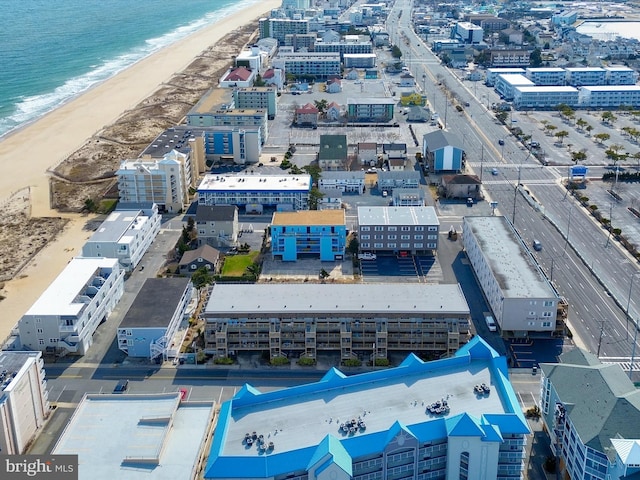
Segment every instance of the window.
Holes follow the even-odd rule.
[[[43,339],[39,339],[38,341],[39,345],[43,345],[45,344],[45,340]]]
[[[374,248],[383,248],[383,243],[374,243]]]
[[[375,226],[374,229],[374,231],[380,232],[384,230],[385,229],[381,226]]]
[[[125,332],[126,335],[128,336],[132,336],[132,331],[131,329],[127,329]]]
[[[542,322],[542,326],[547,328],[551,327],[551,322],[547,321],[543,321],[545,322]]]
[[[195,264],[191,264],[190,267],[191,270],[195,270],[197,269],[197,265]]]
[[[438,227],[434,226],[429,226],[428,229],[429,232],[436,232],[438,231]]]
[[[536,316],[536,312],[534,311],[529,311],[528,314],[528,316]]]
[[[363,226],[362,228],[361,226],[361,231],[370,231],[370,227],[368,226]]]
[[[397,235],[388,235],[388,240],[395,240],[397,239]]]
[[[43,334],[43,328],[37,328],[37,334]]]
[[[368,240],[370,239],[370,235],[366,234],[368,235],[361,235],[361,240]]]
[[[395,231],[393,232],[397,231],[397,227],[395,226],[389,226],[388,229],[388,231]]]
[[[406,249],[410,248],[410,244],[408,243],[401,243],[400,246],[400,248]]]
[[[460,480],[467,480],[468,478],[469,462],[469,452],[464,451],[466,452],[461,452],[460,457],[460,474],[459,476]]]
[[[397,244],[395,243],[387,243],[387,248],[392,249],[393,249],[397,248]]]
[[[410,239],[410,235],[401,235],[401,240],[408,240]]]
[[[552,307],[553,305],[553,301],[544,301],[543,304],[544,307]]]
[[[415,229],[415,231],[424,231],[424,226],[416,226]]]
[[[415,243],[413,248],[420,249],[424,248],[424,244],[422,243]]]
[[[431,240],[435,240],[437,239],[437,235],[427,235],[427,239]]]
[[[420,235],[414,235],[414,240],[421,240],[423,239],[423,235],[419,234]]]
[[[543,312],[543,317],[548,318],[552,316],[552,312]]]
[[[410,227],[408,226],[402,226],[401,229],[401,231],[406,232],[410,231]]]
[[[367,243],[362,243],[361,245],[363,249],[371,248],[370,245],[370,243],[366,242]]]
[[[58,338],[49,338],[49,344],[57,344],[59,340]]]

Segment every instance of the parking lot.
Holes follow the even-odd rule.
[[[408,256],[404,257],[393,255],[377,255],[377,258],[372,260],[361,260],[361,271],[363,282],[368,283],[398,282],[403,283],[424,283],[437,284],[443,282],[443,275],[437,257],[424,255]]]

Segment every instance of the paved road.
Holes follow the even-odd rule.
[[[430,103],[439,114],[447,129],[458,133],[464,140],[470,166],[482,179],[490,199],[498,201],[498,213],[513,219],[513,206],[515,201],[515,225],[529,244],[534,237],[543,241],[544,248],[536,257],[551,278],[552,269],[554,283],[570,303],[570,321],[586,348],[606,359],[610,358],[627,365],[631,355],[634,325],[627,326],[626,305],[629,298],[631,317],[640,318],[640,306],[634,298],[640,290],[640,274],[632,286],[630,279],[638,271],[637,263],[629,261],[629,257],[611,241],[607,244],[607,233],[594,223],[586,212],[565,196],[566,192],[560,184],[561,177],[566,177],[567,171],[563,166],[544,167],[497,121],[486,105],[497,101],[496,95],[480,86],[480,97],[476,97],[478,86],[461,81],[428,50],[409,27],[410,0],[399,0],[394,8],[403,10],[400,20],[389,26],[392,39],[403,49],[405,60],[425,91]],[[471,103],[461,115],[447,103],[442,89],[445,85],[458,99]],[[519,177],[523,187],[514,195]],[[495,178],[491,173],[492,168],[497,168],[499,173]],[[523,114],[518,112],[515,116],[517,122]],[[499,146],[498,139],[504,139],[504,146]],[[401,31],[405,34],[409,44],[405,43]],[[537,202],[531,202],[527,190]],[[532,131],[533,136],[543,135]]]

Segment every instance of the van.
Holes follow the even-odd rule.
[[[496,323],[494,319],[491,315],[486,315],[485,317],[485,321],[490,332],[495,332],[497,331],[497,327]]]
[[[123,393],[127,391],[128,387],[129,381],[125,379],[120,379],[114,389],[114,393]]]

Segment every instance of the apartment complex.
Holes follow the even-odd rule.
[[[172,149],[161,159],[153,159],[146,157],[133,160],[123,160],[117,172],[119,201],[123,203],[152,203],[157,204],[160,210],[173,213],[180,212],[189,202],[189,189],[197,177],[198,172],[193,170],[189,155]]]
[[[341,76],[341,58],[339,53],[327,52],[320,53],[306,52],[286,52],[280,51],[272,60],[273,67],[282,69],[288,74],[296,76],[310,76],[319,79],[326,79],[332,76]]]
[[[145,358],[150,360],[174,358],[180,351],[183,338],[174,339],[181,323],[190,300],[193,286],[189,278],[174,278],[150,278],[146,280],[117,329],[118,348],[130,357]]]
[[[277,89],[274,85],[261,87],[237,88],[233,90],[233,96],[235,108],[242,109],[246,109],[267,110],[268,119],[273,120],[277,113]]]
[[[577,348],[561,355],[557,364],[541,364],[541,409],[545,430],[550,438],[552,451],[560,460],[560,474],[565,478],[589,478],[595,480],[634,478],[640,474],[640,459],[638,455],[640,447],[640,392],[618,364],[602,364],[595,355]]]
[[[616,108],[622,105],[637,107],[640,106],[640,86],[636,85],[600,85],[598,86],[583,86],[580,90],[578,104],[584,108]]]
[[[328,42],[321,42],[317,41],[314,45],[314,52],[328,52],[339,53],[343,59],[345,54],[369,54],[373,53],[373,47],[371,41],[365,39],[369,37],[365,37],[352,41]]]
[[[562,305],[558,294],[543,274],[533,257],[509,221],[504,216],[487,216],[485,217],[464,217],[462,237],[464,248],[479,284],[502,332],[503,337],[551,336],[563,325],[562,318],[558,319],[558,310]]]
[[[495,85],[495,91],[505,100],[509,101],[513,99],[515,87],[526,86],[530,87],[535,86],[535,83],[523,75],[519,74],[503,74],[498,76]]]
[[[132,210],[126,209],[118,209],[110,214],[102,223],[98,229],[82,247],[82,257],[99,257],[116,258],[124,270],[131,271],[136,267],[160,231],[162,217],[159,213],[157,205],[153,204],[145,208]]]
[[[420,180],[420,173],[416,171],[393,170],[395,171],[380,171],[377,173],[378,179],[378,190],[390,193],[397,189],[415,189],[419,188]]]
[[[233,478],[270,479],[274,478],[362,480],[399,478],[445,480],[524,479],[526,439],[530,432],[509,377],[505,358],[500,356],[477,335],[450,358],[425,363],[412,353],[398,367],[354,375],[346,375],[336,369],[329,370],[319,382],[267,392],[246,385],[230,400],[222,404],[215,435],[208,453],[208,462],[203,475],[205,479],[218,480]]]
[[[247,212],[255,212],[262,213],[264,207],[272,207],[279,211],[286,210],[308,210],[309,193],[312,185],[311,176],[307,174],[293,175],[227,175],[209,174],[204,177],[197,190],[199,205],[235,205],[239,207],[244,207]]]
[[[374,122],[387,122],[393,119],[394,113],[394,108],[396,101],[392,98],[371,97],[373,98],[359,97],[361,98],[349,98],[347,101],[347,116],[349,121]]]
[[[361,249],[374,252],[398,254],[402,255],[429,254],[437,250],[440,224],[434,208],[430,206],[416,207],[358,207],[358,234]]]
[[[339,190],[344,193],[352,193],[363,194],[365,187],[365,171],[323,171],[318,181],[318,186],[322,189],[334,188]]]
[[[42,426],[49,414],[50,407],[42,353],[38,351],[34,352],[16,352],[0,351],[0,456],[23,454]]]
[[[205,103],[199,103],[186,115],[188,125],[196,127],[213,127],[217,126],[230,127],[238,127],[241,129],[248,129],[252,127],[258,127],[260,130],[260,137],[262,145],[268,137],[267,109],[227,109],[207,110]],[[198,108],[200,105],[204,110]]]
[[[65,268],[22,317],[18,323],[20,340],[23,347],[33,350],[50,352],[61,356],[68,354],[84,355],[93,343],[93,335],[99,324],[106,321],[122,296],[124,289],[124,273],[116,258],[73,258]]]
[[[470,316],[468,305],[459,285],[393,284],[288,284],[273,283],[253,284],[218,284],[214,286],[202,315],[206,322],[205,332],[206,352],[223,358],[241,351],[257,352],[269,351],[271,358],[286,356],[290,358],[306,357],[314,358],[319,351],[338,353],[343,360],[357,358],[368,361],[374,358],[386,358],[390,352],[395,351],[429,354],[452,354],[468,340]]]
[[[254,126],[236,127],[228,126],[218,126],[207,129],[204,133],[205,149],[207,153],[207,159],[214,162],[232,162],[239,165],[252,164],[258,163],[261,155],[263,141],[260,126]]]
[[[280,45],[285,45],[285,40],[287,35],[301,34],[305,34],[309,33],[309,23],[308,19],[273,18],[261,18],[259,21],[259,30],[261,39],[268,38],[273,38],[277,40]]]
[[[544,67],[536,68],[530,67],[532,68],[526,68],[525,76],[537,86],[553,86],[564,85],[566,80],[567,72],[564,68],[556,67]]]
[[[346,223],[344,209],[329,209],[327,210],[309,210],[294,212],[274,212],[270,228],[272,256],[285,261],[294,261],[300,258],[319,257],[321,261],[333,261],[344,258],[346,246]]]
[[[579,90],[571,86],[516,86],[514,89],[513,104],[516,109],[547,109],[552,108],[560,104],[565,104],[574,108],[579,106]]]
[[[485,82],[487,86],[494,86],[497,80],[499,75],[510,74],[518,74],[523,75],[527,72],[522,68],[487,68],[486,73]]]

